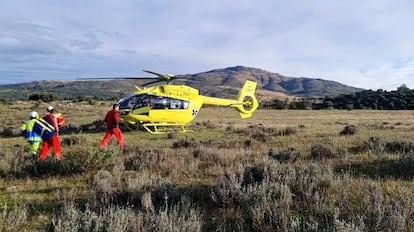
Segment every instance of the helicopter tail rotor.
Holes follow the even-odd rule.
[[[251,117],[253,112],[257,109],[259,105],[257,100],[254,94],[256,89],[257,83],[252,81],[246,81],[239,93],[237,98],[239,103],[242,103],[232,106],[235,108],[239,111],[241,118],[246,118]]]

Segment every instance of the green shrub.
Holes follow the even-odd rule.
[[[287,136],[296,135],[298,132],[297,128],[292,127],[288,127],[283,129],[278,130],[278,131],[277,135],[282,136]]]
[[[17,177],[28,177],[26,176],[44,178],[52,176],[71,176],[79,174],[86,172],[89,168],[89,166],[95,166],[95,164],[92,165],[91,161],[91,157],[93,157],[96,152],[88,152],[72,150],[66,153],[61,156],[61,160],[57,160],[51,151],[46,160],[37,160],[37,157],[24,157],[22,161],[18,166],[13,175]],[[100,162],[95,158],[93,162]]]
[[[364,141],[358,145],[354,146],[349,149],[351,152],[356,153],[371,152],[377,155],[386,154],[384,153],[397,154],[412,154],[414,151],[414,145],[412,142],[402,141],[387,141],[386,139],[377,137],[371,137],[367,140],[369,141]]]
[[[280,162],[285,162],[283,163],[290,162],[294,161],[293,162],[298,160],[300,156],[300,152],[297,149],[293,148],[288,148],[287,150],[283,150],[276,154],[275,153],[271,147],[268,152],[268,155],[269,157],[279,161]]]
[[[348,125],[346,126],[345,126],[343,130],[338,134],[343,135],[355,135],[353,134],[357,133],[357,130],[355,126],[353,125]]]
[[[344,153],[343,155],[340,151],[337,151],[332,145],[328,144],[316,144],[311,147],[311,151],[310,154],[312,159],[321,160],[326,159],[339,158],[343,157]]]
[[[414,143],[410,142],[402,141],[389,141],[391,142],[386,142],[385,147],[385,152],[391,153],[404,154],[413,154],[414,152]]]
[[[195,147],[199,144],[198,143],[194,138],[189,139],[186,137],[176,141],[174,141],[172,146],[173,146],[174,149],[181,148]]]
[[[39,101],[39,100],[44,102],[48,102],[60,100],[60,98],[56,93],[44,92],[42,93],[36,93],[29,96],[28,100],[35,101]]]
[[[93,99],[89,99],[88,102],[88,104],[92,105],[96,105],[97,104],[97,100]]]

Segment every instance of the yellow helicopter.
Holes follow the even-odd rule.
[[[171,74],[163,74],[148,70],[142,70],[157,76],[155,81],[145,84],[145,86],[159,82],[166,82],[166,84],[147,87],[140,87],[136,86],[136,92],[123,98],[118,101],[119,107],[119,114],[125,126],[131,129],[135,129],[138,127],[142,127],[152,134],[159,134],[166,133],[166,128],[171,127],[180,127],[182,132],[186,132],[185,125],[189,123],[196,118],[202,106],[205,105],[226,106],[235,108],[240,114],[241,118],[246,118],[251,117],[253,112],[258,108],[258,102],[254,94],[256,89],[257,83],[252,81],[246,81],[235,99],[227,99],[200,95],[199,90],[186,85],[182,85],[170,84],[170,82],[176,79],[181,79]],[[143,79],[141,78],[124,78],[127,79]]]

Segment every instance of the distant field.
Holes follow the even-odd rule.
[[[414,128],[414,113],[411,111],[391,111],[369,110],[355,110],[351,111],[339,110],[258,110],[254,113],[253,117],[246,119],[241,119],[236,111],[232,109],[223,107],[203,107],[197,118],[186,127],[197,129],[198,125],[208,123],[213,125],[222,129],[227,127],[238,128],[244,128],[249,126],[258,125],[268,128],[276,128],[280,129],[288,127],[301,128],[300,136],[332,136],[336,135],[347,125],[354,125],[358,128],[359,132],[356,136],[375,136],[375,133],[386,132],[381,128],[393,128],[392,132],[387,130],[390,136],[408,139],[411,137],[410,129]],[[57,109],[65,114],[67,123],[78,126],[91,123],[97,120],[102,120],[105,114],[111,108],[111,102],[99,102],[95,105],[90,105],[86,103],[57,102],[54,104]],[[0,106],[0,119],[3,123],[2,127],[19,128],[22,122],[27,121],[27,115],[34,107],[42,115],[49,104],[44,104],[36,105],[32,103],[22,102],[22,103],[10,106]],[[139,131],[140,137],[154,137],[142,131]],[[134,137],[136,133],[127,133],[126,136]],[[199,133],[189,133],[188,136],[195,135]],[[162,135],[158,137],[166,136]]]
[[[124,131],[126,149],[121,154],[113,140],[104,153],[98,152],[98,145],[105,132],[87,132],[62,135],[63,160],[59,163],[51,159],[45,162],[39,162],[28,156],[26,144],[22,137],[0,138],[0,176],[0,205],[4,211],[0,224],[0,229],[41,230],[52,227],[55,231],[65,231],[75,228],[81,228],[85,231],[100,231],[105,226],[111,225],[107,231],[144,230],[163,231],[388,231],[412,231],[414,219],[414,157],[414,143],[414,111],[379,111],[357,110],[350,111],[278,110],[257,110],[251,119],[241,119],[236,111],[227,108],[205,107],[188,127],[195,132],[152,135],[143,131]],[[79,126],[102,119],[112,102],[98,102],[95,106],[84,103],[54,102],[54,106],[66,115],[67,124]],[[3,123],[2,127],[18,129],[33,107],[43,114],[48,104],[20,103],[0,107],[0,119]]]
[[[414,113],[411,111],[392,111],[370,110],[355,110],[351,111],[337,110],[257,110],[251,118],[241,120],[236,110],[226,108],[204,107],[192,124],[207,121],[221,125],[231,125],[237,127],[242,127],[255,124],[261,124],[267,127],[276,127],[306,125],[315,127],[326,126],[340,128],[344,124],[359,124],[363,125],[368,124],[403,124],[407,126],[414,123]],[[111,106],[111,102],[99,102],[94,105],[89,105],[87,102],[81,103],[59,102],[53,104],[59,110],[65,114],[68,122],[77,125],[89,123],[102,118],[106,112]],[[12,105],[0,105],[0,119],[3,123],[2,127],[13,127],[26,120],[29,112],[33,109],[37,110],[41,114],[46,114],[46,108],[49,104],[43,103],[38,105],[30,102],[22,102]]]

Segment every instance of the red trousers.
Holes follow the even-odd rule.
[[[100,144],[100,150],[103,150],[106,146],[107,144],[110,140],[112,136],[113,135],[114,135],[119,145],[119,146],[121,150],[124,146],[124,143],[123,138],[121,132],[122,131],[118,128],[107,128],[105,137],[103,139]]]
[[[40,160],[45,160],[51,147],[53,147],[55,157],[56,157],[59,161],[61,157],[60,144],[59,138],[57,134],[56,133],[53,137],[48,140],[44,140],[42,143],[40,152],[38,158]]]

